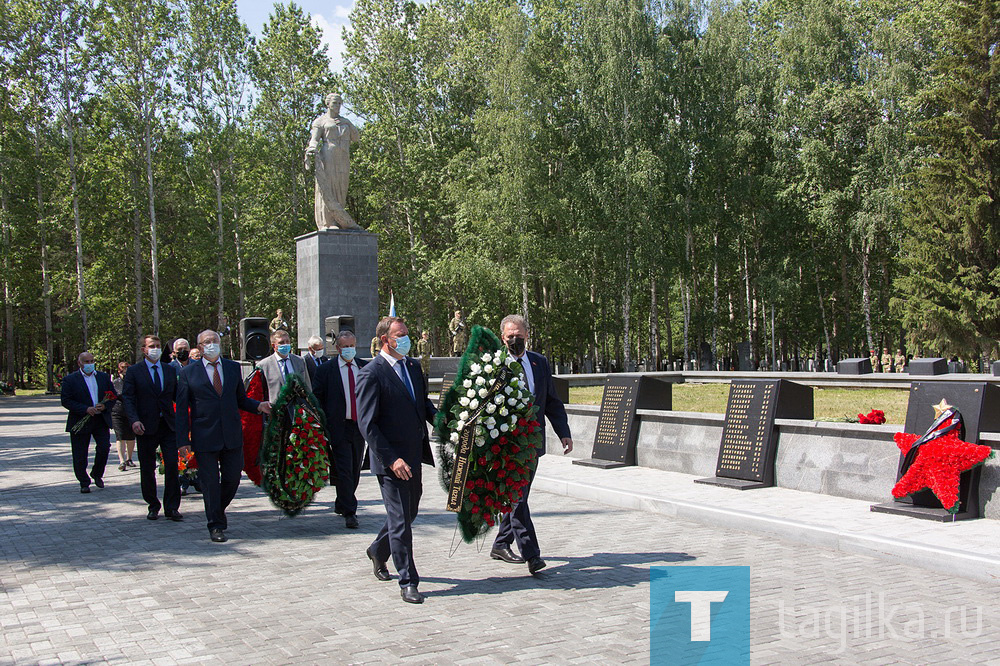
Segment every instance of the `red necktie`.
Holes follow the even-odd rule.
[[[350,413],[349,418],[352,420],[357,421],[357,412],[355,390],[355,379],[352,367],[352,362],[347,363],[349,389],[350,395]]]
[[[220,375],[219,362],[218,361],[209,363],[214,368],[213,385],[219,396],[222,396],[223,390],[222,380]]]

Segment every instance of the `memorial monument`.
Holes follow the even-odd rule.
[[[325,97],[327,112],[317,117],[312,123],[309,143],[305,150],[305,168],[315,173],[315,222],[318,230],[296,238],[297,272],[297,343],[300,350],[306,349],[311,336],[325,336],[325,318],[337,315],[353,316],[357,338],[363,341],[373,334],[378,318],[378,297],[377,236],[364,231],[345,210],[349,180],[351,144],[360,140],[360,132],[350,121],[339,115],[343,99],[335,92]]]

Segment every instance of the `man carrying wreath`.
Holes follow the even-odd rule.
[[[561,441],[565,455],[572,451],[573,444],[564,405],[555,392],[550,366],[546,358],[538,353],[526,350],[528,332],[527,321],[521,315],[508,315],[502,321],[500,327],[501,339],[512,357],[518,361],[513,367],[520,365],[521,373],[537,408],[536,417],[541,425],[542,435],[538,449],[538,456],[545,454],[545,422],[543,416],[547,417]],[[529,571],[533,575],[545,567],[546,563],[540,556],[540,550],[528,507],[529,481],[512,511],[503,516],[491,552],[491,558],[515,564],[527,562]],[[521,556],[515,555],[510,546],[516,540]]]

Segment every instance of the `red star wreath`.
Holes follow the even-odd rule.
[[[928,438],[932,433],[946,425],[952,414],[960,418],[955,409],[943,402],[934,408],[940,417],[923,437],[909,433],[896,433],[893,439],[905,457],[917,440],[924,440],[919,446],[916,456],[892,490],[892,495],[899,499],[928,487],[950,513],[959,512],[960,474],[980,465],[993,454],[990,446],[978,445],[963,441],[954,429],[940,436]]]

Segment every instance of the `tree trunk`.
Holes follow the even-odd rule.
[[[650,273],[650,313],[649,320],[650,324],[649,333],[650,357],[653,363],[653,370],[658,371],[661,369],[661,356],[659,326],[659,318],[656,282],[656,272],[651,270]]]
[[[747,335],[750,348],[750,362],[753,370],[756,368],[757,359],[755,325],[755,312],[754,305],[752,301],[748,257],[747,242],[743,241],[743,264],[747,319]]]
[[[9,384],[13,384],[15,380],[14,373],[14,342],[12,298],[10,282],[11,271],[10,262],[10,226],[8,222],[9,210],[8,196],[0,173],[0,231],[2,231],[3,253],[3,284],[5,312],[7,363],[6,361],[6,380]]]
[[[135,313],[136,341],[143,335],[143,289],[142,266],[142,242],[141,237],[142,233],[141,218],[138,210],[134,206],[132,211],[133,223],[133,249],[135,292]],[[137,187],[133,176],[133,188]]]
[[[151,289],[152,319],[152,330],[154,335],[159,335],[159,323],[160,317],[158,292],[159,282],[158,251],[157,224],[156,219],[152,162],[152,143],[150,121],[147,113],[145,115],[144,132],[145,154],[145,160],[147,183],[148,206],[150,223],[151,243],[150,247],[152,284]]]
[[[631,320],[631,266],[632,256],[631,252],[627,252],[626,257],[626,270],[622,298],[623,338],[622,350],[623,356],[623,369],[627,372],[632,371],[631,364],[630,336],[631,330],[630,326]]]
[[[60,43],[62,59],[63,88],[66,118],[65,122],[68,142],[72,205],[74,219],[76,248],[76,259],[78,290],[78,299],[81,311],[81,317],[84,349],[89,348],[89,339],[86,296],[84,277],[84,260],[82,244],[82,235],[79,211],[79,204],[74,139],[74,127],[75,121],[70,90],[70,76],[68,64],[68,46],[65,35],[65,29],[61,19],[59,23]]]
[[[832,353],[831,339],[826,317],[824,301],[821,290],[818,269],[818,261],[814,256],[814,267],[816,282],[818,303],[820,308],[822,325],[827,348],[828,359],[833,360]]]
[[[52,330],[51,297],[50,280],[48,262],[48,242],[47,223],[44,216],[43,191],[41,176],[41,162],[40,141],[41,123],[37,123],[33,139],[33,148],[35,160],[35,173],[37,222],[41,237],[41,256],[42,290],[45,324],[46,368],[46,391],[54,391],[52,347]]]
[[[868,342],[868,349],[874,349],[878,352],[878,348],[875,344],[875,339],[872,335],[872,296],[868,281],[871,265],[871,258],[868,248],[868,244],[866,241],[861,248],[861,307],[865,315],[865,338]]]
[[[236,254],[237,280],[238,296],[238,308],[239,318],[242,319],[246,317],[245,297],[245,289],[242,256],[243,258],[242,243],[238,213],[234,211],[234,239]]]
[[[713,317],[711,335],[711,347],[712,365],[710,369],[715,369],[718,356],[717,344],[718,334],[719,302],[719,278],[718,255],[718,234],[717,231],[713,234]]]

